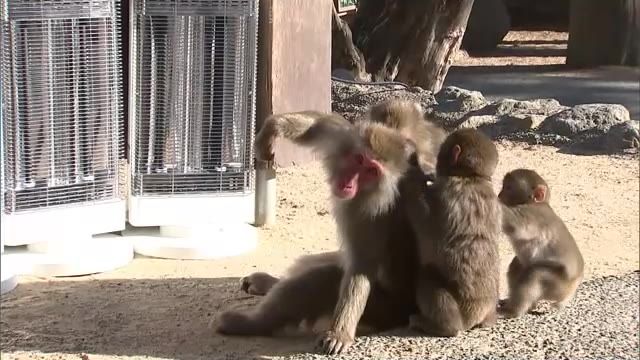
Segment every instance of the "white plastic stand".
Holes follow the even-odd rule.
[[[124,266],[133,260],[134,254],[132,244],[127,239],[115,234],[100,234],[102,235],[67,238],[63,240],[55,240],[30,244],[25,246],[5,248],[5,253],[3,257],[3,262],[8,262],[15,272],[21,275],[31,275],[47,277],[76,276],[92,274],[109,271]]]
[[[0,272],[1,282],[0,291],[0,295],[3,295],[13,290],[18,284],[18,278],[16,274],[12,270],[11,264],[8,260],[6,255],[2,254],[2,259],[0,263]]]
[[[134,251],[141,255],[160,258],[193,260],[216,259],[239,255],[254,250],[257,245],[257,229],[250,224],[254,221],[255,197],[253,193],[243,195],[217,196],[129,197],[128,217],[131,227],[122,232],[123,236],[130,239],[134,245]]]
[[[249,223],[232,222],[225,224],[214,224],[183,226],[170,226],[139,228],[130,228],[122,232],[123,236],[129,239],[133,244],[135,253],[146,256],[169,259],[199,260],[216,259],[244,254],[255,249],[257,245],[257,230]]]
[[[13,214],[2,214],[2,233],[4,248],[3,265],[6,261],[11,270],[16,274],[49,277],[86,275],[113,270],[132,261],[134,255],[132,244],[120,236],[109,233],[122,230],[125,226],[125,216],[126,202],[121,199],[102,203],[86,204],[56,208],[39,209],[34,211],[26,211]]]
[[[18,277],[13,268],[13,264],[12,263],[5,254],[4,238],[6,238],[4,228],[0,226],[0,276],[1,280],[0,287],[0,295],[3,295],[13,290],[18,284]]]

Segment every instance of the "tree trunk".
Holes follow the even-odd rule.
[[[339,16],[334,4],[333,4],[332,27],[332,52],[331,57],[332,65],[332,69],[341,68],[352,70],[355,80],[364,81],[369,81],[371,77],[366,71],[364,57],[360,50],[354,44],[352,38],[352,33],[348,25]]]
[[[362,53],[366,62],[366,72],[371,74],[374,81],[398,80],[436,92],[440,90],[455,53],[459,49],[469,15],[473,4],[473,0],[360,0],[352,31],[355,45]]]
[[[619,65],[638,66],[640,58],[640,0],[571,0],[568,49],[566,64],[577,67],[590,67],[604,65]]]

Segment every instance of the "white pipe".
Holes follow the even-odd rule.
[[[261,226],[274,224],[276,219],[276,173],[274,165],[272,161],[256,160],[256,178],[255,201],[255,225],[261,227]]]

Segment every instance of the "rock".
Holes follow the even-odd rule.
[[[503,0],[475,0],[470,14],[464,36],[462,42],[462,47],[469,52],[479,52],[488,51],[496,48],[508,32],[511,26],[511,20],[508,12]]]
[[[543,134],[535,132],[531,130],[527,130],[523,131],[519,131],[512,133],[502,135],[496,138],[503,140],[507,140],[517,142],[523,142],[532,145],[540,145],[555,146],[560,147],[571,143],[573,141],[567,137],[554,134]]]
[[[475,110],[485,106],[487,102],[483,95],[478,91],[472,91],[463,89],[453,86],[448,86],[435,95],[435,99],[437,102],[439,111],[456,112],[467,112]]]
[[[512,99],[503,99],[486,106],[477,112],[482,114],[499,115],[541,115],[548,116],[564,110],[569,109],[569,107],[561,105],[556,99],[541,99],[521,101]]]
[[[476,129],[482,127],[480,126],[492,125],[498,122],[499,118],[497,116],[489,115],[479,115],[475,116],[471,116],[466,118],[457,128],[474,128]]]
[[[640,125],[638,121],[627,121],[622,123],[614,125],[611,127],[605,136],[604,143],[605,146],[608,151],[615,152],[628,149],[638,149],[640,146]]]
[[[431,92],[418,87],[407,88],[406,86],[390,84],[367,83],[363,84],[353,84],[336,81],[332,81],[332,111],[340,114],[350,121],[353,121],[366,113],[371,106],[389,98],[402,98],[417,101],[426,109],[432,106],[436,103],[434,96]]]
[[[630,120],[629,112],[624,106],[617,104],[585,104],[583,105],[578,105],[570,109],[565,110],[548,117],[540,125],[539,130],[543,132],[552,133],[571,137],[588,130],[596,130],[605,133],[614,125]]]
[[[533,128],[535,123],[534,116],[539,117],[541,115],[517,115],[513,116],[509,115],[503,116],[487,115],[468,116],[457,128],[475,128],[483,132],[490,137],[495,138],[506,134],[529,130]]]
[[[337,68],[332,71],[332,77],[336,78],[350,81],[354,81],[355,79],[353,72],[343,68]]]
[[[455,128],[460,124],[460,120],[469,112],[479,109],[485,106],[487,102],[483,95],[477,91],[471,91],[452,86],[443,89],[434,96],[437,104],[429,108],[425,108],[427,112],[431,117],[435,121],[447,129],[451,129]]]
[[[561,105],[558,101],[551,99],[540,99],[528,101],[521,101],[510,99],[504,99],[487,105],[480,109],[470,112],[462,118],[458,128],[467,127],[476,128],[483,131],[488,135],[494,138],[507,134],[537,128],[547,116],[569,108]]]

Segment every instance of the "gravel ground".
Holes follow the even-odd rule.
[[[572,305],[562,311],[551,310],[547,304],[542,304],[535,312],[518,319],[500,319],[493,328],[472,330],[456,338],[449,339],[422,337],[408,330],[400,330],[376,336],[359,338],[349,354],[338,357],[329,357],[307,354],[276,358],[293,360],[314,359],[363,359],[367,358],[386,359],[555,359],[638,359],[638,339],[639,275],[638,271],[622,276],[611,276],[584,282]]]

